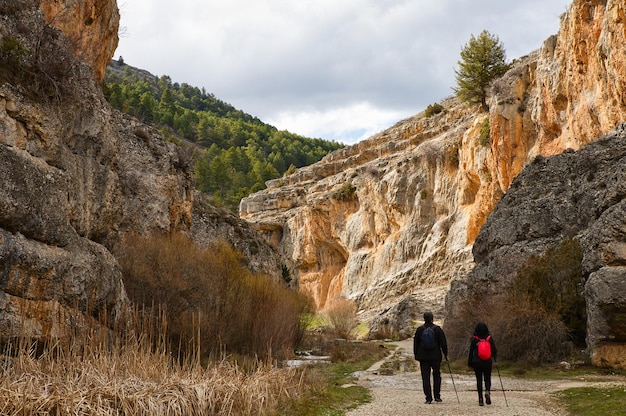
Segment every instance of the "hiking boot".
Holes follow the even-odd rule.
[[[432,404],[432,400],[430,400],[426,399],[425,404]]]
[[[485,397],[485,401],[487,405],[490,405],[491,403],[490,392],[488,392],[490,391],[486,392]]]
[[[483,398],[481,398],[483,397],[479,398],[479,406],[484,406]]]
[[[442,402],[442,399],[440,398],[435,398],[435,402]]]

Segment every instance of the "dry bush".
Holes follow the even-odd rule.
[[[536,304],[536,308],[555,314],[565,325],[574,343],[582,347],[586,337],[586,306],[582,290],[583,279],[582,274],[582,250],[578,241],[571,239],[566,239],[558,247],[550,248],[541,256],[533,256],[520,268],[509,293],[511,299],[519,300],[524,304]]]
[[[585,307],[584,299],[580,292],[582,254],[579,243],[574,240],[566,240],[558,247],[549,249],[541,256],[534,256],[521,266],[512,284],[504,294],[493,297],[477,297],[461,306],[459,317],[447,322],[445,327],[449,342],[450,356],[456,359],[466,356],[469,346],[469,341],[476,323],[482,321],[488,324],[497,346],[499,358],[536,364],[560,360],[570,353],[574,345],[580,346],[584,340],[586,328]]]
[[[276,356],[293,350],[302,338],[304,330],[299,316],[313,307],[310,299],[278,282],[272,281],[268,276],[252,274],[245,266],[242,256],[226,243],[216,244],[209,248],[200,247],[181,234],[163,236],[127,236],[118,256],[128,296],[135,303],[149,308],[153,305],[162,305],[170,322],[167,332],[172,344],[180,346],[183,353],[198,337],[203,355],[220,354],[225,348],[227,352],[265,356],[272,354]]]
[[[388,355],[389,350],[380,343],[374,342],[365,342],[334,339],[330,340],[326,340],[326,344],[324,348],[324,354],[330,356],[331,362],[336,363],[356,363],[368,360],[375,362]]]
[[[299,348],[303,351],[310,351],[313,355],[330,357],[332,363],[356,363],[370,360],[374,363],[389,354],[389,350],[380,342],[358,341],[338,339],[329,334],[318,332],[308,332]]]
[[[507,305],[506,310],[496,316],[490,328],[493,334],[500,334],[495,339],[498,350],[498,356],[504,359],[535,364],[555,362],[564,358],[570,351],[568,341],[568,330],[557,314],[549,312],[535,304],[520,301]]]
[[[356,305],[353,301],[345,299],[337,299],[332,302],[330,306],[326,309],[325,314],[329,322],[332,331],[337,337],[345,339],[351,339],[351,331],[358,325],[357,314],[357,310]]]
[[[377,326],[375,331],[369,333],[368,338],[372,340],[396,340],[401,339],[397,328],[396,328],[388,321]]]
[[[476,324],[481,321],[486,323],[492,332],[497,343],[499,346],[499,334],[493,333],[491,318],[496,315],[494,311],[496,307],[503,300],[495,298],[490,297],[483,299],[472,299],[466,302],[459,308],[461,312],[453,319],[446,320],[444,327],[448,344],[448,357],[454,360],[464,358],[468,356],[470,340]]]
[[[569,351],[567,328],[557,314],[547,311],[536,304],[530,303],[502,296],[492,298],[486,301],[474,300],[462,306],[463,313],[455,320],[446,322],[445,329],[449,344],[449,356],[453,359],[463,359],[467,357],[471,338],[476,324],[481,321],[487,324],[496,344],[498,353],[498,359],[530,363],[534,364],[552,362],[562,359]]]

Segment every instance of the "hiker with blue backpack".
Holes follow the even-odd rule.
[[[479,406],[491,405],[491,382],[492,362],[495,362],[497,357],[497,351],[495,343],[486,324],[480,321],[476,326],[470,344],[468,359],[468,366],[473,368],[475,373],[477,384],[477,388],[479,400]],[[483,379],[485,388],[484,401],[483,398]]]
[[[423,314],[424,320],[424,324],[418,327],[414,336],[414,353],[415,359],[419,361],[422,380],[423,389],[426,399],[425,404],[431,404],[435,399],[435,402],[441,402],[441,372],[442,352],[447,362],[448,347],[445,334],[442,328],[433,323],[433,313],[428,311]],[[431,374],[432,370],[433,382],[432,389],[430,380]]]

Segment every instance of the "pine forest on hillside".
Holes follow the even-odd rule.
[[[111,63],[107,69],[104,86],[105,95],[112,106],[147,123],[159,127],[169,139],[181,138],[196,145],[195,160],[196,185],[199,190],[211,196],[212,202],[236,211],[241,198],[265,188],[265,182],[293,172],[297,168],[315,163],[327,154],[344,146],[338,142],[309,138],[278,129],[218,99],[214,95],[185,83],[172,83],[170,76],[157,77],[124,64],[121,59]]]

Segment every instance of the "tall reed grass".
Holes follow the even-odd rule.
[[[110,335],[97,330],[90,331],[90,335],[67,344],[46,345],[42,350],[33,342],[24,338],[7,343],[0,364],[0,414],[5,415],[183,415],[255,415],[272,414],[280,403],[297,398],[304,388],[300,373],[295,369],[280,369],[270,361],[257,361],[244,370],[236,364],[223,359],[205,366],[200,365],[199,355],[194,353],[195,345],[185,357],[176,356],[167,346],[165,335],[147,328],[166,327],[164,315],[149,318],[135,311],[134,322],[141,329],[127,332],[125,336],[112,339]]]

